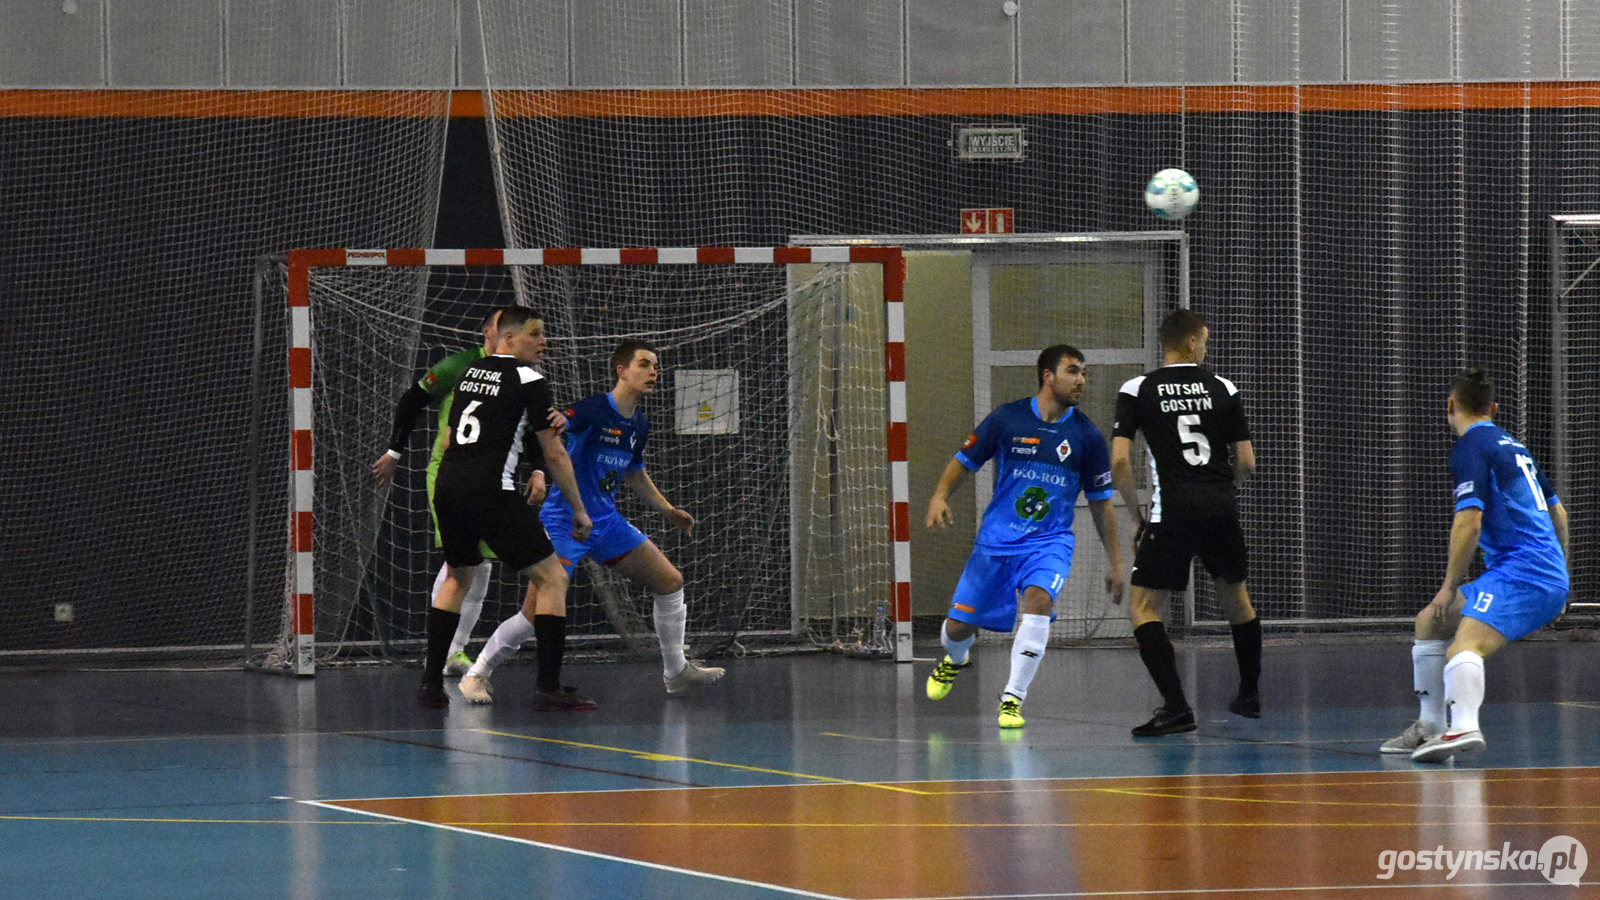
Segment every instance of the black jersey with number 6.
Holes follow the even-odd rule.
[[[436,490],[518,490],[517,468],[525,453],[535,468],[543,465],[543,455],[536,442],[528,440],[532,433],[547,427],[546,417],[554,402],[549,384],[538,372],[509,355],[491,355],[466,368],[456,388],[448,422],[450,442],[441,460]]]
[[[1143,432],[1150,454],[1156,484],[1149,521],[1201,520],[1237,514],[1237,502],[1230,451],[1231,444],[1251,439],[1239,392],[1232,383],[1195,364],[1171,364],[1123,383],[1117,398],[1114,437],[1132,438],[1136,432]]]

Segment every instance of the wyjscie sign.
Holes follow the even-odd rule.
[[[957,126],[953,143],[958,159],[972,161],[1023,160],[1026,143],[1025,126]]]

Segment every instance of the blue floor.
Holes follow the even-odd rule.
[[[983,646],[949,698],[934,704],[921,695],[930,663],[907,666],[814,654],[726,661],[728,677],[696,694],[667,699],[656,664],[569,664],[566,679],[602,705],[595,713],[536,713],[529,708],[533,669],[509,666],[496,676],[496,705],[426,712],[411,705],[418,670],[406,668],[326,669],[311,681],[236,672],[146,672],[0,673],[0,898],[391,897],[395,898],[594,897],[774,898],[791,893],[434,827],[392,822],[299,802],[388,797],[823,783],[1389,770],[1413,765],[1375,752],[1415,716],[1407,643],[1298,647],[1268,642],[1262,720],[1241,720],[1222,709],[1235,687],[1233,652],[1225,645],[1179,646],[1180,667],[1202,723],[1196,734],[1141,742],[1128,734],[1159,702],[1134,649],[1051,649],[1023,709],[1029,724],[1018,734],[997,729],[994,705],[1007,676],[1008,648]],[[1514,645],[1490,661],[1483,724],[1489,746],[1463,762],[1473,768],[1600,767],[1600,644],[1539,642]]]

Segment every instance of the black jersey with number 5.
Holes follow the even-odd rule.
[[[554,402],[549,384],[538,372],[509,355],[493,355],[468,366],[456,388],[449,417],[449,443],[440,464],[436,490],[518,490],[517,469],[525,453],[535,469],[543,464],[543,455],[536,442],[528,440],[534,432],[548,427],[546,417]]]
[[[1251,439],[1239,392],[1232,383],[1195,364],[1171,364],[1125,382],[1118,393],[1113,437],[1132,438],[1136,432],[1143,432],[1150,453],[1155,485],[1150,521],[1200,520],[1238,513],[1230,450],[1233,443]]]

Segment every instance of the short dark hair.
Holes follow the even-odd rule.
[[[1206,319],[1201,315],[1189,309],[1177,309],[1166,315],[1161,322],[1158,331],[1158,338],[1164,350],[1181,350],[1188,339],[1207,327]]]
[[[1495,401],[1495,388],[1483,369],[1473,368],[1461,372],[1452,379],[1450,394],[1465,411],[1473,415],[1484,416],[1490,414]]]
[[[1037,374],[1039,387],[1043,388],[1045,372],[1055,372],[1063,358],[1071,358],[1081,361],[1085,360],[1084,354],[1076,348],[1065,344],[1057,344],[1046,348],[1040,353],[1037,363]]]
[[[527,323],[541,318],[537,312],[530,308],[521,306],[507,306],[500,309],[500,317],[496,327],[502,330],[507,331],[519,329]]]
[[[611,364],[612,374],[615,378],[617,369],[630,365],[635,355],[640,351],[657,352],[653,346],[643,340],[630,338],[622,341],[614,351],[611,357]]]

